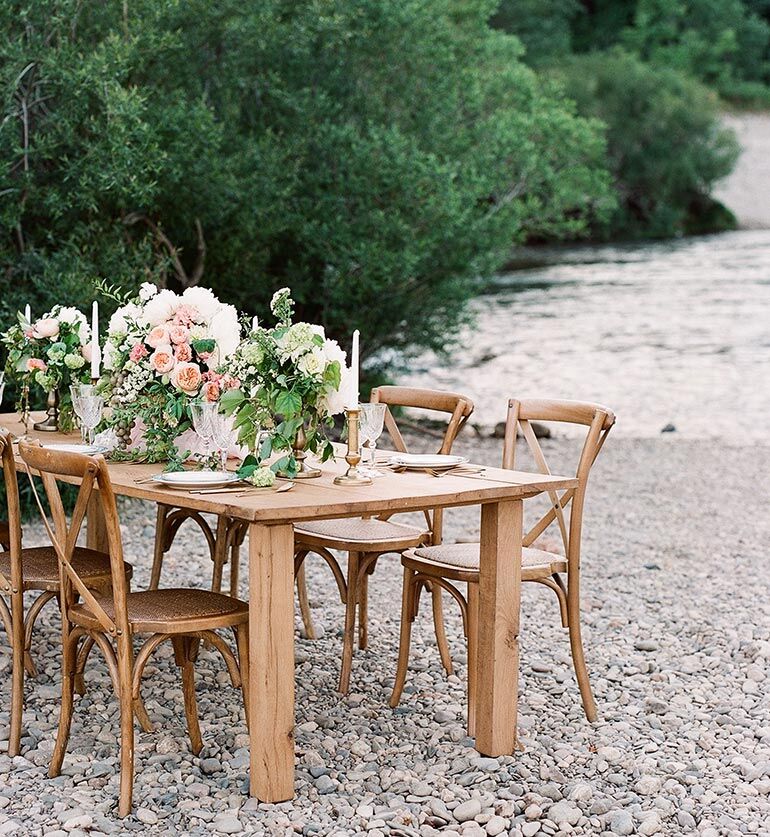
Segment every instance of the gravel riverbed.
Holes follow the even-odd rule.
[[[117,756],[118,713],[104,662],[96,652],[90,660],[87,695],[77,700],[69,751],[59,780],[45,778],[58,718],[58,612],[48,607],[32,641],[40,676],[28,681],[22,757],[7,758],[10,656],[0,644],[0,835],[169,834],[369,835],[403,837],[510,835],[770,835],[770,574],[768,570],[770,445],[730,446],[714,441],[690,441],[668,436],[650,440],[610,439],[594,470],[586,511],[583,571],[584,637],[600,720],[593,726],[584,717],[554,596],[540,584],[523,586],[519,737],[524,750],[504,759],[481,758],[473,749],[464,727],[465,650],[458,609],[448,600],[444,610],[457,676],[443,676],[427,612],[421,612],[413,636],[413,657],[402,705],[393,712],[387,704],[397,652],[401,575],[398,559],[384,557],[370,585],[370,648],[355,656],[351,695],[342,699],[336,692],[342,611],[333,581],[320,559],[307,565],[313,610],[324,636],[313,642],[297,637],[296,799],[290,803],[266,806],[246,797],[248,750],[240,693],[232,689],[220,659],[203,650],[197,672],[204,751],[193,758],[186,738],[180,680],[169,648],[162,647],[146,671],[143,695],[156,729],[151,735],[136,731],[135,815],[122,821],[114,817],[118,787]],[[126,555],[135,566],[136,590],[149,579],[155,510],[144,504],[128,501],[121,506]],[[210,567],[199,532],[193,526],[182,530],[163,573],[165,583],[207,586]],[[478,534],[478,509],[462,509],[447,513],[445,540],[465,539]],[[466,435],[456,447],[479,461],[498,464],[500,442]],[[555,469],[575,444],[559,438],[543,443]],[[27,545],[44,542],[40,525],[26,527]]]

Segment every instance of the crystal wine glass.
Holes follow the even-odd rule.
[[[368,442],[370,454],[368,466],[358,469],[364,474],[370,476],[380,476],[381,472],[375,468],[376,443],[383,431],[386,405],[381,403],[361,403],[359,407],[359,437],[362,447]]]
[[[205,455],[208,456],[212,445],[214,432],[212,417],[218,408],[218,404],[213,402],[201,401],[194,401],[190,403],[190,411],[195,432],[199,437],[203,445]]]
[[[2,404],[3,397],[5,384],[5,372],[0,370],[0,404]]]
[[[86,433],[87,443],[91,446],[94,442],[94,432],[102,417],[104,402],[103,397],[95,394],[80,395],[78,399],[80,411],[80,417],[82,425]]]
[[[80,397],[94,394],[94,386],[91,384],[72,384],[70,388],[73,410],[78,420],[78,424],[81,431],[81,439],[84,444],[87,441],[86,436],[86,429],[82,420],[82,409],[80,405]]]
[[[221,469],[226,472],[229,452],[234,440],[234,431],[232,418],[220,412],[218,403],[214,403],[215,410],[211,413],[211,422],[212,438],[215,448],[219,454]]]

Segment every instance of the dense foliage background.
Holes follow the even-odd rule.
[[[127,286],[150,279],[177,288],[201,282],[248,311],[262,314],[275,288],[291,285],[302,317],[322,322],[332,336],[344,339],[358,325],[366,334],[364,353],[387,359],[404,350],[447,347],[481,278],[500,267],[517,241],[596,236],[669,235],[731,223],[729,215],[710,203],[709,190],[731,168],[737,152],[732,138],[719,128],[717,94],[762,97],[768,77],[768,0],[321,0],[106,0],[97,4],[73,0],[7,0],[0,9],[0,323],[28,301],[37,314],[57,301],[86,307],[98,277]]]

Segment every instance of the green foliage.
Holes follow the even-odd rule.
[[[517,36],[525,46],[527,63],[535,67],[550,63],[572,50],[572,22],[581,9],[580,0],[502,0],[497,10],[490,20],[492,26]]]
[[[497,268],[514,242],[528,235],[575,236],[609,209],[601,126],[577,117],[558,89],[521,64],[519,40],[488,28],[493,0],[322,0],[135,0],[131,3],[82,3],[77,0],[9,0],[0,7],[0,279],[13,293],[3,295],[1,316],[28,301],[36,312],[62,299],[85,308],[96,276],[132,290],[143,280],[178,287],[198,282],[213,287],[220,297],[262,315],[275,288],[289,284],[295,292],[298,318],[322,323],[332,337],[346,337],[356,325],[365,330],[364,353],[421,346],[446,347],[480,276]]]
[[[602,233],[614,236],[652,235],[668,236],[689,232],[705,212],[711,212],[709,194],[714,183],[729,173],[737,157],[738,149],[734,136],[719,125],[717,97],[697,82],[672,69],[656,68],[619,49],[607,52],[575,56],[565,63],[560,75],[582,114],[601,119],[607,126],[609,159],[619,200],[619,209]],[[723,227],[729,224],[729,218],[713,216]]]

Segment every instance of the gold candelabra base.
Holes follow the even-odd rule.
[[[359,411],[356,407],[346,410],[348,425],[348,448],[345,459],[349,466],[346,474],[337,476],[334,480],[335,485],[372,485],[372,479],[360,473],[358,468],[361,458],[359,447]]]

